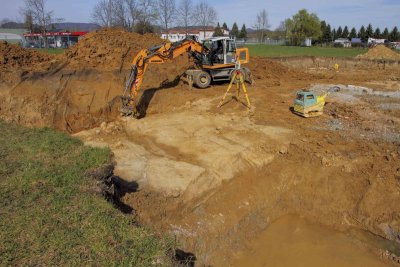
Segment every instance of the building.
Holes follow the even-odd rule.
[[[27,31],[24,29],[16,29],[0,28],[0,41],[6,41],[9,43],[15,43],[15,44],[24,42],[23,41],[23,39],[22,34]]]
[[[187,35],[191,35],[197,37],[199,41],[202,41],[209,38],[213,37],[214,32],[215,28],[212,26],[203,27],[197,26],[189,26],[187,32],[185,28],[179,27],[172,28],[168,31],[168,35],[165,31],[161,35],[162,40],[163,39],[167,39],[172,42],[180,41],[181,40],[185,39]],[[222,29],[223,33],[227,36],[229,35],[229,31],[227,30]]]
[[[85,35],[88,32],[48,32],[44,33],[27,33],[23,34],[24,38],[24,46],[34,48],[40,48],[45,46],[45,38],[47,38],[48,47],[53,48],[66,48],[73,45],[77,43],[81,37]]]
[[[368,38],[368,42],[367,40],[368,45],[373,44],[384,44],[388,41],[385,39],[380,39],[372,38]]]
[[[351,41],[350,43],[349,39],[345,38],[339,38],[335,40],[334,43],[335,46],[341,46],[346,48],[350,48],[351,46]]]

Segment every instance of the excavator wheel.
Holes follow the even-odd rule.
[[[193,78],[194,80],[194,84],[198,87],[203,89],[208,87],[210,85],[211,81],[211,77],[209,73],[205,71],[201,71],[201,72],[195,74]]]

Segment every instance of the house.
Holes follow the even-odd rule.
[[[351,46],[351,41],[350,43],[349,39],[345,38],[339,38],[335,40],[334,43],[335,46],[341,46],[346,48],[350,48]]]
[[[23,34],[25,41],[24,47],[39,48],[44,47],[45,39],[47,39],[48,47],[53,48],[66,48],[73,45],[77,43],[81,37],[88,33],[86,32],[48,32],[44,33],[27,33]]]
[[[197,37],[199,41],[202,41],[209,38],[213,37],[213,36],[215,29],[213,26],[202,27],[200,26],[191,26],[186,29],[182,27],[177,27],[169,29],[168,34],[166,32],[162,32],[161,37],[163,39],[167,39],[172,42],[180,41],[181,40],[185,39],[187,35],[191,35]],[[228,36],[230,31],[222,29],[223,33]]]
[[[362,42],[361,38],[351,38],[351,44],[357,44],[361,45],[362,43]]]
[[[384,44],[388,41],[385,39],[380,39],[372,38],[368,38],[368,42],[367,40],[368,45],[373,44]]]

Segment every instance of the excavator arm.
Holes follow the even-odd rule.
[[[193,37],[189,37],[181,41],[173,43],[167,43],[150,48],[141,50],[135,57],[132,63],[132,67],[130,75],[126,83],[124,95],[125,103],[123,104],[122,113],[128,115],[137,114],[135,102],[143,81],[144,75],[149,64],[152,63],[161,64],[171,60],[185,53],[188,53],[195,58],[199,58],[206,48]],[[126,95],[129,93],[128,98]]]

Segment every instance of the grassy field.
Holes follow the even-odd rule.
[[[29,129],[0,121],[0,266],[79,266],[84,265],[107,266],[111,265],[134,266],[149,266],[156,262],[162,265],[171,265],[170,259],[166,256],[173,243],[167,238],[159,238],[144,228],[135,226],[131,215],[124,215],[103,198],[94,179],[87,174],[88,170],[93,170],[110,161],[110,150],[104,149],[85,147],[80,141],[50,129]]]
[[[249,51],[252,56],[275,57],[303,56],[333,57],[354,57],[364,53],[368,50],[360,48],[342,48],[320,47],[306,47],[286,46],[264,45],[247,45]]]

